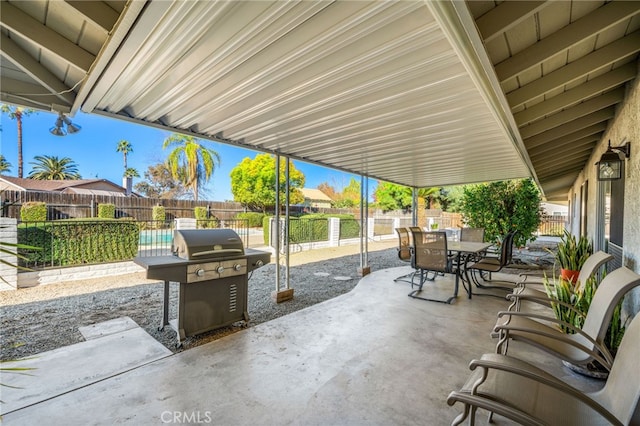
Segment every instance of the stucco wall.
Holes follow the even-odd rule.
[[[614,147],[631,141],[631,156],[626,162],[625,187],[624,222],[623,234],[624,255],[623,264],[636,272],[640,273],[640,80],[640,72],[636,78],[627,84],[625,100],[616,110],[616,114],[610,125],[586,166],[575,183],[568,198],[573,204],[574,194],[579,207],[580,189],[582,184],[588,180],[588,213],[587,230],[589,237],[595,239],[596,233],[597,195],[598,184],[595,164],[606,150],[609,139]],[[630,297],[625,301],[625,308],[630,312],[640,312],[640,289],[636,289]],[[571,230],[575,234],[579,233],[578,222],[575,215]]]

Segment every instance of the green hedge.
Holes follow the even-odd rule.
[[[106,203],[104,204],[99,204],[98,207],[98,218],[105,219],[111,219],[115,218],[115,204]]]
[[[356,219],[350,218],[344,218],[340,220],[340,239],[358,238],[360,235],[360,223]]]
[[[328,219],[334,217],[340,219],[340,238],[343,239],[360,237],[360,226],[358,221],[350,214],[325,214],[320,213],[305,215],[298,218],[290,218],[290,226],[289,230],[290,242],[295,243],[300,243],[322,241],[328,241]],[[274,216],[265,216],[262,220],[264,244],[269,244],[269,221]]]
[[[20,213],[21,221],[27,222],[30,221],[46,221],[47,217],[47,208],[45,202],[40,202],[32,201],[30,202],[26,202],[22,205],[20,209]]]
[[[246,220],[248,221],[248,226],[253,228],[263,226],[263,222],[266,215],[264,213],[256,212],[244,212],[236,214],[235,219]]]
[[[51,221],[34,224],[20,224],[17,229],[19,243],[43,248],[41,251],[25,252],[29,265],[60,266],[67,266],[131,260],[138,254],[139,228],[133,220],[96,219],[68,220]]]

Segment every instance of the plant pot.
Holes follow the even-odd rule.
[[[578,270],[573,270],[565,269],[561,268],[560,273],[560,277],[565,280],[571,282],[572,284],[576,284],[578,280],[578,278],[580,271]]]

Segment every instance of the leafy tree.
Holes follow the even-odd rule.
[[[472,227],[481,227],[485,229],[485,238],[489,241],[499,242],[506,233],[514,229],[518,231],[514,239],[514,244],[521,247],[529,240],[535,240],[534,232],[538,229],[541,214],[540,209],[541,198],[538,189],[530,179],[495,182],[465,186],[461,210],[465,222]]]
[[[401,210],[408,211],[411,209],[412,205],[413,192],[410,187],[400,185],[387,182],[381,182],[376,188],[374,195],[374,199],[379,207],[385,211]]]
[[[352,177],[349,182],[349,183],[343,190],[341,194],[341,199],[337,201],[335,207],[340,208],[352,208],[356,207],[360,205],[361,191],[361,187],[359,181]]]
[[[254,159],[246,158],[233,169],[230,174],[231,180],[231,190],[235,201],[239,202],[251,209],[258,209],[264,212],[275,207],[275,159],[271,154],[257,154]],[[290,160],[289,170],[290,204],[301,204],[305,198],[299,188],[304,187],[305,178],[302,172],[296,169],[293,162]],[[279,192],[281,198],[284,202],[286,185],[285,178],[285,163],[281,162],[279,170],[280,178],[280,185]]]
[[[0,173],[6,173],[10,172],[11,167],[12,167],[11,163],[8,162],[4,156],[0,154]]]
[[[187,188],[181,183],[182,179],[175,179],[165,163],[158,163],[158,164],[150,166],[144,174],[145,180],[134,185],[135,191],[150,198],[177,199],[183,197],[187,192]]]
[[[444,211],[451,212],[459,212],[460,210],[463,197],[464,193],[464,185],[457,185],[455,186],[444,187],[440,189],[441,194],[440,201],[441,207]]]
[[[198,193],[210,179],[214,172],[215,168],[219,166],[220,162],[220,157],[218,153],[212,149],[206,147],[197,139],[192,136],[177,134],[174,133],[166,139],[163,144],[163,149],[169,148],[173,148],[168,157],[166,163],[171,172],[173,177],[180,180],[183,185],[191,190],[195,201],[198,201]]]
[[[127,163],[127,158],[128,154],[133,152],[133,149],[131,143],[125,140],[120,140],[117,145],[116,152],[122,152],[123,156],[124,168],[124,176],[127,177],[126,174],[128,170]]]
[[[318,191],[319,190],[329,197],[332,201],[332,202],[340,198],[340,194],[338,194],[333,186],[332,186],[327,182],[321,182],[317,187]]]
[[[81,179],[77,166],[73,160],[67,157],[59,158],[56,156],[48,156],[35,156],[34,161],[29,163],[33,166],[28,178],[38,180],[74,180]]]
[[[23,177],[23,152],[22,145],[23,147],[22,128],[22,119],[27,116],[35,112],[33,109],[25,108],[3,104],[0,108],[0,111],[8,116],[11,120],[16,120],[17,126],[17,135],[18,165],[18,177],[21,178]]]

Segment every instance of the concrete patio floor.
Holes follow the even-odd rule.
[[[445,400],[450,391],[461,387],[469,373],[468,362],[486,352],[493,352],[495,347],[490,331],[496,320],[496,312],[507,308],[506,299],[477,295],[470,301],[463,291],[453,305],[447,305],[408,298],[410,285],[392,279],[411,271],[407,266],[374,272],[363,278],[352,292],[269,322],[263,323],[210,343],[175,354],[167,354],[156,347],[157,342],[125,331],[135,343],[113,344],[114,335],[96,336],[61,355],[58,350],[58,363],[52,364],[51,352],[35,357],[33,375],[20,379],[23,389],[5,390],[1,399],[20,400],[20,392],[40,394],[27,403],[3,406],[3,423],[7,425],[105,425],[118,424],[149,425],[166,424],[267,425],[448,425],[461,410],[461,406],[448,407]],[[603,382],[584,378],[563,367],[558,360],[530,347],[512,343],[509,354],[531,361],[584,391],[602,387]],[[134,357],[134,364],[112,362],[134,351],[150,354],[147,360]],[[443,277],[435,284],[448,296],[453,285],[449,277]],[[114,364],[111,374],[104,371],[108,363]],[[511,424],[498,417],[495,424]],[[76,381],[66,387],[65,378]],[[8,392],[19,392],[11,398]]]

